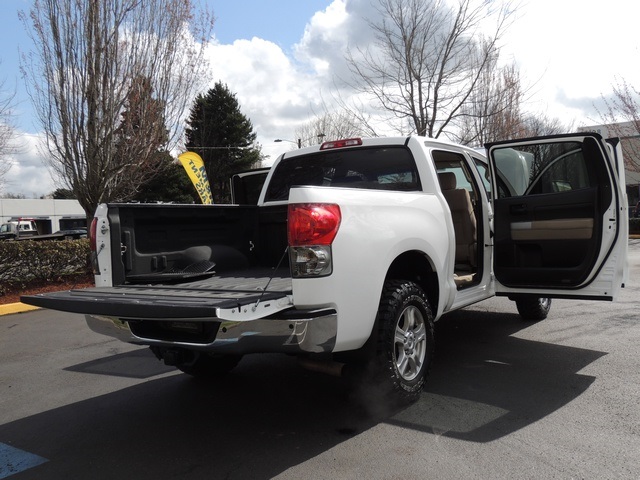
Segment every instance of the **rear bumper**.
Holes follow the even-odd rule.
[[[116,317],[96,315],[86,315],[87,325],[94,331],[129,343],[152,346],[177,347],[198,351],[225,354],[271,353],[271,352],[292,353],[313,353],[332,352],[335,346],[337,331],[337,312],[332,309],[302,310],[290,309],[263,319],[240,321],[223,321],[217,318],[199,319],[193,321],[151,320],[122,320]]]

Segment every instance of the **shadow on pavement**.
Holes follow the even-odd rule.
[[[88,373],[122,377],[144,379],[175,371],[175,368],[166,366],[163,363],[159,362],[149,349],[144,348],[95,360],[65,368],[65,370],[83,373]]]
[[[137,369],[137,378],[149,379],[138,385],[53,410],[0,426],[0,440],[47,458],[49,462],[20,474],[20,478],[134,478],[138,479],[177,478],[269,478],[322,453],[382,422],[430,433],[479,443],[495,440],[541,419],[575,399],[591,385],[595,378],[576,373],[605,353],[523,340],[510,335],[525,326],[515,315],[466,310],[448,317],[437,325],[437,356],[427,388],[419,402],[384,418],[372,418],[348,400],[341,380],[301,370],[293,358],[275,355],[247,356],[232,374],[214,384],[200,382],[180,374],[149,380],[151,372],[165,372],[165,366],[136,352],[74,366],[72,371],[122,375],[131,361],[156,362]]]
[[[595,377],[577,373],[584,368],[607,353],[602,352],[538,342],[517,338],[511,334],[528,326],[518,315],[480,311],[466,310],[450,314],[436,325],[436,359],[432,373],[420,401],[389,419],[389,423],[434,434],[476,442],[492,441],[531,424],[552,413],[581,395],[594,382]]]
[[[132,387],[49,411],[0,426],[0,440],[22,450],[34,452],[50,461],[21,473],[20,478],[49,479],[72,478],[109,479],[118,478],[152,479],[165,478],[241,478],[266,479],[323,452],[350,437],[371,427],[374,423],[349,402],[338,379],[302,371],[294,358],[276,355],[257,355],[243,360],[231,376],[214,384],[198,381],[185,375],[174,375],[147,381]]]

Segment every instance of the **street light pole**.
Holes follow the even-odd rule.
[[[277,143],[284,142],[289,142],[297,145],[299,149],[302,148],[302,141],[304,141],[300,138],[296,139],[298,140],[296,141],[285,139],[278,138],[273,141]],[[324,133],[319,133],[317,136],[318,144],[322,143],[323,138],[326,136]]]
[[[298,138],[297,142],[292,140],[278,138],[274,140],[275,143],[286,142],[297,144],[298,148],[302,148],[302,139]]]

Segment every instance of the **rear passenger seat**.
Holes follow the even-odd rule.
[[[455,234],[456,248],[455,260],[456,266],[456,270],[473,270],[477,265],[477,227],[474,209],[469,193],[466,189],[458,189],[455,174],[452,172],[443,172],[438,174],[439,182],[445,198],[451,211]]]

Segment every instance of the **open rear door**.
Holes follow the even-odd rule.
[[[243,205],[257,205],[262,189],[268,175],[270,168],[260,168],[234,174],[231,178],[230,182],[231,188],[232,203]]]
[[[548,297],[612,300],[626,277],[628,217],[623,165],[619,146],[605,142],[597,133],[586,133],[554,136],[488,144],[487,148],[493,180],[494,226],[494,270],[497,294],[511,296],[526,294]]]

